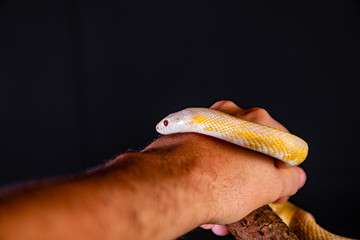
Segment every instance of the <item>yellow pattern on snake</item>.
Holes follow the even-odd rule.
[[[221,139],[246,148],[263,153],[283,161],[292,166],[298,165],[306,159],[308,151],[308,147],[305,141],[294,135],[266,126],[243,120],[217,110],[205,108],[188,108],[183,110],[169,115],[157,124],[156,128],[159,133],[164,134],[169,134],[185,132],[194,132],[211,136]],[[348,239],[333,234],[323,229],[317,225],[311,214],[303,210],[288,202],[281,204],[270,204],[274,210],[289,226],[300,239],[314,240],[327,239],[333,240]]]

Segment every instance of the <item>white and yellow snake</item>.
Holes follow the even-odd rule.
[[[169,115],[157,124],[156,128],[159,133],[164,134],[169,134],[187,132],[193,132],[212,136],[252,150],[260,152],[286,162],[291,166],[296,166],[304,161],[308,152],[308,147],[306,142],[294,135],[269,127],[240,119],[217,110],[205,108],[188,108],[183,110]],[[328,239],[334,240],[347,239],[333,234],[325,230],[316,224],[314,217],[309,213],[288,202],[281,204],[269,204],[273,209],[294,232],[300,239],[307,239],[311,240]]]

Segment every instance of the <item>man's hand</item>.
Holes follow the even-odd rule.
[[[281,124],[275,120],[263,109],[259,108],[243,109],[237,106],[231,101],[220,101],[216,103],[210,108],[219,110],[245,120],[250,121],[257,123],[275,128],[283,131],[288,132],[288,130]],[[227,229],[224,225],[210,224],[203,224],[201,227],[205,229],[211,229],[216,235],[223,236],[229,233]],[[306,174],[301,168],[297,167],[299,178],[298,183],[298,189],[302,187],[305,183],[306,179]],[[282,196],[277,199],[276,202],[284,202],[288,200],[289,196],[293,195],[290,190],[285,190],[290,192],[290,194],[286,196]],[[285,169],[289,167],[282,162],[275,160],[275,165],[280,169]],[[296,185],[292,185],[290,188],[296,187]]]
[[[173,239],[202,224],[228,224],[239,220],[255,209],[274,201],[284,199],[294,194],[305,183],[305,173],[298,167],[286,168],[284,164],[275,164],[276,160],[264,155],[209,136],[191,133],[161,136],[141,152],[124,154],[102,167],[75,177],[49,181],[45,184],[37,184],[22,190],[0,195],[0,239],[103,239]],[[271,118],[265,110],[257,108],[245,110],[228,101],[217,102],[213,107],[238,117],[284,130],[283,126]]]

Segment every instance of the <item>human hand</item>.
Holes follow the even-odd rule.
[[[264,125],[279,129],[283,131],[288,132],[286,128],[278,122],[273,119],[265,110],[257,108],[247,109],[243,109],[237,106],[233,102],[225,101],[220,101],[216,103],[210,108],[219,110],[235,116],[240,118],[246,120],[258,123]],[[225,225],[209,224],[204,224],[200,226],[205,229],[211,229],[213,233],[219,236],[226,236],[229,232]],[[300,167],[299,169],[299,183],[298,188],[300,188],[304,185],[306,180],[306,176]],[[287,165],[277,160],[276,164],[279,169],[289,168]],[[289,196],[279,197],[276,202],[281,203],[279,202],[284,202],[288,200]]]
[[[123,154],[101,167],[67,178],[50,180],[45,183],[34,184],[23,189],[14,189],[13,193],[0,194],[0,239],[49,239],[55,236],[59,239],[69,239],[69,232],[73,239],[112,239],[116,238],[132,239],[136,236],[142,239],[173,239],[204,223],[219,224],[227,224],[235,222],[244,217],[254,210],[268,203],[285,199],[296,192],[305,183],[305,174],[299,167],[287,168],[285,164],[275,164],[275,159],[216,138],[194,133],[185,133],[161,136],[142,151]],[[271,118],[264,110],[256,108],[245,110],[228,101],[217,102],[213,107],[238,117],[284,130],[283,126]],[[218,226],[213,228],[216,234],[223,227]]]

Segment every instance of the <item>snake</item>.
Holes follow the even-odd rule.
[[[187,108],[177,112],[170,114],[160,121],[156,126],[157,132],[164,135],[190,132],[202,134],[220,139],[245,148],[262,153],[280,160],[286,163],[292,167],[300,164],[306,159],[308,152],[308,145],[304,140],[290,133],[279,130],[274,128],[238,118],[229,114],[213,109],[196,107],[194,108]],[[319,226],[316,222],[312,214],[296,206],[288,201],[281,203],[273,203],[269,205],[289,227],[295,233],[299,239],[314,240],[326,239],[335,240],[350,239],[333,234]]]

